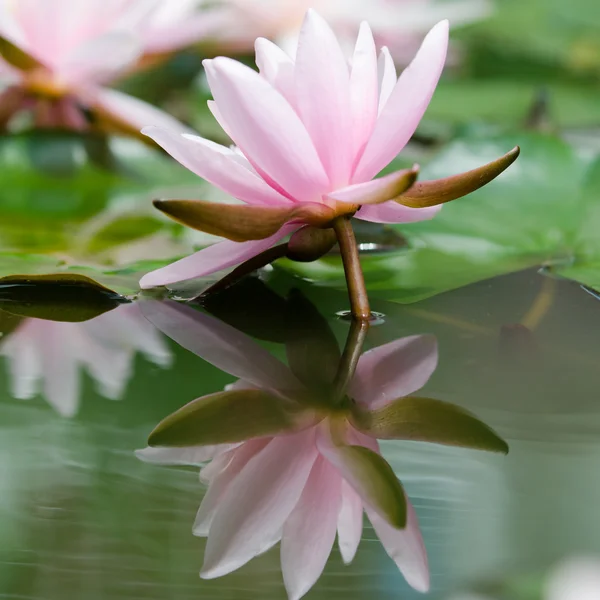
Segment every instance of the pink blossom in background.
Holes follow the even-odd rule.
[[[144,22],[140,30],[144,50],[144,54],[171,52],[207,40],[214,40],[221,30],[230,25],[225,7],[221,7],[210,0],[160,0],[155,3],[155,8]]]
[[[387,522],[373,502],[373,489],[358,476],[343,449],[360,445],[379,454],[378,440],[359,432],[338,412],[328,416],[321,415],[297,433],[250,439],[240,444],[179,448],[147,448],[136,453],[144,461],[163,464],[198,464],[211,461],[201,469],[201,478],[209,485],[193,527],[194,534],[207,538],[202,578],[214,578],[230,573],[281,541],[282,572],[289,599],[301,598],[315,583],[324,569],[336,537],[345,564],[352,561],[361,539],[365,512],[382,544],[412,587],[424,592],[429,588],[429,573],[426,553],[415,512],[407,498],[407,526],[400,530]],[[141,302],[142,312],[151,322],[181,345],[221,369],[241,379],[229,389],[262,389],[281,396],[282,402],[298,400],[305,389],[289,368],[244,334],[213,318],[176,303],[147,300]],[[400,339],[365,352],[361,357],[348,390],[349,396],[366,410],[380,409],[397,399],[412,394],[426,383],[437,366],[437,345],[434,336],[413,336]]]
[[[369,205],[367,198],[376,196],[388,184],[387,178],[372,179],[396,157],[414,133],[432,97],[443,68],[448,44],[448,21],[442,21],[430,31],[413,61],[398,78],[391,55],[384,48],[378,58],[371,29],[365,22],[361,26],[349,68],[347,58],[329,25],[314,10],[307,13],[300,35],[295,60],[263,37],[256,41],[256,61],[259,73],[239,62],[223,57],[204,61],[205,69],[214,99],[210,104],[212,112],[238,148],[230,149],[200,137],[161,127],[147,127],[143,131],[186,167],[232,196],[250,205],[288,207],[323,205],[334,211],[341,207],[362,204],[355,218],[381,223],[402,223],[432,218],[441,207],[409,208],[392,201]],[[213,273],[247,260],[303,226],[306,222],[298,218],[285,223],[278,232],[266,239],[243,242],[223,241],[143,277],[140,283],[143,288],[172,283]]]
[[[491,0],[270,0],[223,0],[222,5],[226,14],[229,8],[227,24],[215,39],[216,46],[241,51],[250,47],[256,37],[265,37],[275,42],[291,55],[295,54],[297,41],[305,13],[309,8],[314,8],[327,20],[338,36],[343,47],[350,51],[361,21],[369,22],[378,45],[387,47],[398,65],[407,65],[419,46],[423,36],[438,20],[447,19],[456,27],[483,19],[491,14],[493,7]]]
[[[81,370],[85,370],[95,382],[98,393],[110,399],[119,399],[123,394],[128,381],[132,374],[135,355],[139,351],[150,361],[162,367],[169,366],[172,358],[169,348],[160,333],[140,314],[139,307],[134,304],[126,304],[88,321],[73,323],[26,318],[0,344],[0,354],[6,357],[12,395],[19,399],[30,399],[40,393],[56,411],[63,416],[69,417],[75,415],[79,406],[82,378]]]
[[[137,64],[144,55],[172,51],[201,39],[211,28],[215,17],[198,10],[198,2],[161,0],[57,0],[0,0],[0,35],[40,63],[40,67],[19,69],[0,59],[0,98],[0,125],[9,118],[4,113],[18,92],[21,107],[34,109],[40,125],[82,128],[86,124],[81,111],[83,107],[103,112],[137,130],[144,125],[152,124],[184,130],[178,121],[154,107],[127,95],[104,87]],[[56,101],[40,103],[39,96]]]

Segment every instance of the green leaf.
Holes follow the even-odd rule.
[[[130,214],[123,214],[108,222],[95,232],[91,239],[87,242],[86,251],[92,253],[100,252],[141,239],[166,229],[164,223],[160,220],[149,215],[132,213]]]
[[[0,278],[0,305],[5,312],[22,317],[30,317],[63,322],[81,322],[91,319],[115,308],[125,301],[123,297],[87,277],[76,274],[59,273],[52,275],[28,275],[24,276],[14,275]]]
[[[369,503],[377,513],[391,525],[399,529],[406,527],[407,517],[406,497],[402,486],[391,467],[383,457],[375,452],[363,446],[347,445],[340,445],[330,451],[334,462],[341,467],[344,477],[361,496],[363,500]]]
[[[0,275],[19,273],[28,274],[77,273],[89,276],[123,293],[137,293],[139,278],[149,270],[160,267],[195,250],[193,239],[180,239],[181,227],[163,218],[152,209],[151,200],[157,193],[197,195],[206,186],[201,180],[165,155],[131,140],[113,139],[67,132],[46,131],[0,137]]]
[[[292,431],[301,426],[302,412],[300,407],[265,391],[253,389],[227,391],[204,396],[189,403],[159,423],[149,436],[148,446],[179,447],[241,442],[256,437],[271,436]]]
[[[443,122],[458,125],[470,124],[475,120],[515,126],[521,126],[535,100],[542,90],[547,99],[548,109],[548,118],[551,124],[557,127],[575,127],[596,126],[600,121],[600,106],[597,87],[589,83],[540,81],[517,79],[509,75],[500,77],[475,79],[445,80],[440,83],[427,112],[427,118],[437,123]]]
[[[513,69],[514,78],[529,80],[536,76],[555,74],[560,69],[572,79],[577,74],[597,73],[600,63],[600,47],[598,43],[598,32],[600,25],[596,0],[573,0],[569,3],[559,0],[504,0],[496,5],[494,16],[477,26],[474,36],[477,46],[472,53],[470,61],[477,72],[488,77],[500,68],[494,63],[504,62]],[[546,72],[540,70],[545,67]]]
[[[416,397],[403,397],[392,402],[383,408],[372,411],[356,408],[352,414],[353,425],[365,434],[378,439],[398,439],[428,442],[494,452],[508,453],[508,445],[489,427],[467,411],[453,404],[430,398]]]

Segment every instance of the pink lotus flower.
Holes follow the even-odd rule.
[[[234,60],[222,57],[203,62],[215,101],[209,103],[212,112],[238,147],[226,148],[201,137],[157,127],[147,127],[142,130],[183,165],[245,204],[218,204],[196,200],[157,200],[154,205],[172,218],[207,233],[219,235],[228,239],[145,276],[139,282],[143,289],[208,275],[260,256],[251,262],[254,269],[283,255],[296,260],[313,260],[324,255],[338,240],[349,285],[362,292],[349,294],[355,317],[364,318],[369,314],[356,245],[349,221],[351,217],[378,223],[403,223],[433,218],[442,203],[464,196],[491,181],[518,157],[518,148],[488,165],[446,179],[415,183],[418,166],[373,179],[392,160],[411,138],[432,97],[443,67],[448,43],[448,23],[444,20],[430,31],[411,65],[398,78],[389,52],[383,50],[378,63],[373,35],[367,23],[362,23],[350,67],[330,27],[311,9],[302,27],[295,61],[265,38],[256,41],[256,59],[260,73]],[[291,241],[267,252],[276,242],[289,236]]]
[[[256,59],[261,74],[238,62],[222,57],[203,62],[215,101],[210,103],[213,114],[237,145],[236,149],[226,148],[199,137],[150,126],[142,130],[188,169],[249,205],[242,216],[237,207],[229,211],[240,215],[233,230],[210,227],[225,209],[185,202],[157,205],[167,213],[190,224],[184,213],[202,211],[200,228],[237,240],[221,242],[142,278],[140,285],[146,288],[206,275],[236,264],[258,254],[305,225],[324,226],[337,215],[356,213],[356,218],[385,224],[431,219],[440,207],[411,208],[390,200],[409,188],[417,172],[403,172],[372,180],[400,152],[414,132],[429,103],[441,73],[448,45],[448,24],[445,20],[431,30],[411,65],[396,80],[396,72],[389,53],[383,51],[378,62],[372,32],[365,22],[361,27],[350,67],[329,25],[311,9],[302,27],[295,61],[267,39],[256,40]]]
[[[88,0],[74,3],[70,0],[0,0],[0,89],[5,88],[0,97],[0,127],[22,108],[32,108],[38,125],[82,128],[88,126],[81,109],[86,108],[96,112],[98,117],[138,130],[144,125],[152,124],[184,131],[183,127],[173,118],[140,100],[104,87],[108,83],[130,69],[145,55],[172,51],[205,35],[210,21],[196,11],[195,2],[183,0]]]
[[[427,558],[416,514],[389,465],[381,458],[377,438],[429,439],[423,430],[425,406],[436,407],[438,421],[446,423],[446,432],[435,426],[428,429],[438,443],[458,443],[451,432],[459,421],[473,432],[465,446],[504,451],[505,445],[491,430],[463,411],[439,401],[408,397],[425,384],[437,366],[437,345],[434,336],[409,336],[362,353],[341,404],[327,405],[311,387],[322,373],[309,374],[310,382],[300,381],[293,371],[241,332],[208,316],[176,303],[145,300],[141,305],[143,314],[165,333],[212,364],[241,379],[225,392],[199,398],[165,419],[150,436],[150,447],[136,453],[144,461],[166,464],[197,464],[212,460],[200,470],[202,479],[208,483],[208,490],[201,505],[193,528],[194,534],[208,538],[201,577],[212,578],[228,574],[281,541],[281,565],[289,598],[301,598],[322,574],[336,537],[345,563],[352,562],[362,535],[364,511],[383,545],[411,586],[423,592],[430,586]]]
[[[140,313],[137,305],[126,304],[90,320],[82,322],[61,322],[30,318],[24,319],[0,344],[0,353],[7,358],[9,374],[11,379],[11,394],[17,399],[30,399],[40,392],[59,414],[69,418],[77,412],[80,394],[80,369],[84,368],[95,381],[100,394],[111,399],[119,399],[132,373],[134,356],[139,350],[147,359],[164,368],[171,363],[170,351],[162,338]]]

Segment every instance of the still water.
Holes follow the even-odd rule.
[[[344,293],[304,284],[275,272],[264,285],[254,278],[208,303],[185,306],[238,333],[225,351],[213,327],[210,340],[185,321],[168,325],[153,308],[159,299],[101,307],[90,321],[89,299],[75,301],[69,293],[51,297],[45,292],[14,302],[9,292],[3,296],[0,435],[0,599],[224,599],[285,598],[278,544],[229,575],[207,580],[199,578],[206,540],[192,535],[192,526],[207,486],[198,480],[198,467],[157,465],[140,460],[133,451],[146,447],[148,436],[160,420],[195,398],[220,391],[240,375],[214,367],[257,361],[256,346],[289,364],[295,374],[314,385],[335,375],[351,324],[336,314],[347,307]],[[600,359],[598,300],[575,284],[526,272],[475,285],[410,306],[373,301],[373,309],[385,316],[369,328],[361,352],[414,335],[437,345],[434,365],[430,348],[404,357],[422,365],[410,391],[467,409],[506,440],[511,450],[505,455],[417,441],[382,440],[381,451],[404,486],[417,514],[429,558],[431,589],[426,596],[412,589],[387,554],[366,517],[358,551],[351,565],[345,566],[336,543],[323,574],[306,597],[310,599],[458,598],[457,593],[478,590],[493,600],[542,600],[538,578],[564,556],[600,554],[600,477],[600,414],[597,396]],[[154,327],[147,317],[180,341],[204,339],[205,361]],[[300,367],[291,365],[291,339],[305,353]],[[373,395],[383,393],[383,384],[373,377]],[[60,316],[76,314],[77,323],[64,323]],[[330,349],[334,337],[339,349]]]

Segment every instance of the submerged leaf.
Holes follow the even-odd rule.
[[[201,397],[189,403],[163,420],[151,433],[147,444],[152,447],[179,447],[208,445],[239,442],[258,437],[270,436],[293,431],[301,426],[303,414],[300,407],[265,391],[256,389],[242,389],[221,392]]]
[[[264,239],[274,234],[286,223],[293,220],[317,226],[323,225],[332,219],[335,215],[332,209],[322,204],[305,202],[283,207],[274,207],[233,204],[220,204],[212,202],[196,200],[154,200],[154,206],[175,220],[185,225],[209,234],[218,235],[237,242]]]
[[[482,166],[463,173],[440,179],[418,182],[394,200],[405,206],[413,208],[422,208],[434,206],[445,203],[464,196],[477,190],[490,182],[498,176],[516,160],[520,153],[520,148],[517,146],[501,157]]]
[[[59,273],[48,275],[13,275],[0,278],[0,305],[3,311],[15,315],[64,322],[81,322],[91,319],[115,308],[127,300],[123,297],[82,274]]]
[[[336,374],[340,357],[340,349],[336,338],[326,320],[311,302],[307,300],[299,290],[293,289],[287,300],[285,329],[286,335],[285,347],[289,366],[294,375],[310,389],[320,392],[326,391],[333,382]]]
[[[403,397],[392,402],[383,408],[372,411],[356,408],[352,416],[352,422],[355,427],[367,435],[380,439],[398,439],[428,442],[494,452],[508,453],[508,444],[489,427],[467,411],[453,404],[430,398],[414,397]]]
[[[220,320],[247,334],[252,337],[278,343],[284,343],[287,335],[285,320],[286,301],[257,277],[250,276],[242,279],[231,286],[219,291],[202,296],[200,300],[202,307]]]

